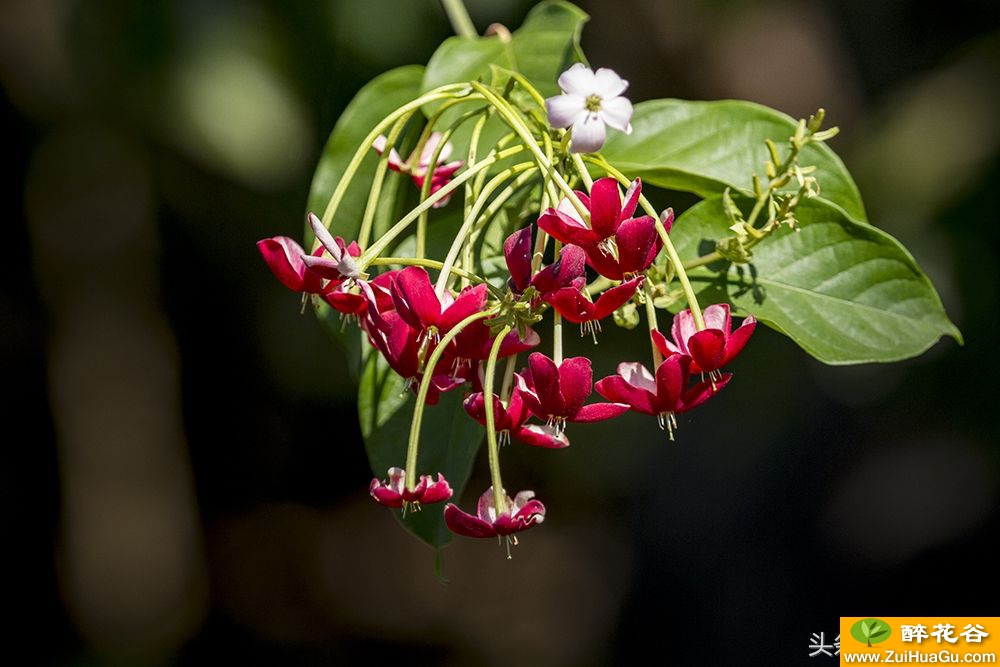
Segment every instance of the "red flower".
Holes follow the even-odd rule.
[[[302,259],[306,254],[303,248],[294,240],[285,236],[278,236],[258,241],[257,247],[265,262],[277,279],[285,286],[293,291],[314,294],[321,294],[327,289],[323,277],[311,270]],[[320,254],[324,252],[322,245],[315,253]]]
[[[393,467],[388,470],[388,476],[386,480],[372,479],[370,486],[370,494],[380,504],[394,508],[412,507],[417,510],[421,504],[441,502],[452,497],[453,492],[449,484],[440,472],[435,482],[431,475],[422,475],[412,491],[406,488],[406,471],[397,467]]]
[[[628,404],[632,410],[645,414],[657,416],[661,428],[667,428],[672,436],[676,425],[675,414],[688,411],[704,402],[729,382],[730,374],[722,375],[717,381],[705,380],[697,383],[689,388],[691,358],[685,355],[671,354],[657,367],[655,376],[639,362],[619,363],[617,375],[607,377],[597,382],[595,388],[600,395],[610,400]]]
[[[540,501],[534,499],[534,491],[521,491],[512,499],[506,497],[507,511],[498,515],[494,501],[493,487],[489,487],[480,497],[477,509],[477,517],[465,512],[453,503],[446,505],[444,512],[445,523],[451,531],[462,536],[484,538],[488,537],[505,536],[527,529],[544,521],[546,509]]]
[[[555,262],[532,275],[533,230],[530,225],[511,234],[504,242],[504,252],[506,264],[511,275],[508,285],[513,293],[520,294],[532,285],[542,295],[569,285],[584,275],[586,256],[582,249],[573,245],[564,246]]]
[[[561,434],[566,422],[595,422],[610,419],[626,412],[630,406],[619,403],[599,403],[588,405],[582,405],[593,391],[591,361],[583,356],[565,359],[559,367],[547,356],[536,352],[529,355],[529,367],[524,376],[517,375],[518,386],[527,407],[539,418],[554,426]]]
[[[607,176],[594,182],[590,196],[578,192],[577,195],[590,213],[590,227],[585,223],[567,200],[563,200],[556,209],[548,209],[538,220],[539,227],[563,243],[579,245],[585,250],[588,263],[605,277],[616,280],[644,271],[654,260],[661,247],[661,242],[655,228],[655,221],[650,215],[632,219],[641,191],[641,183],[637,178],[629,187],[623,204],[617,181]]]
[[[604,291],[596,302],[592,302],[581,290],[582,285],[576,285],[560,289],[544,296],[544,299],[554,307],[567,321],[578,324],[584,324],[593,323],[599,329],[599,321],[612,313],[628,301],[645,279],[643,275]]]
[[[471,315],[484,309],[487,298],[487,289],[485,284],[465,288],[456,299],[447,290],[440,300],[430,281],[427,271],[421,267],[412,266],[403,269],[397,273],[391,291],[396,310],[406,323],[420,332],[432,332],[437,335],[444,334],[461,321]]]
[[[372,345],[381,352],[389,365],[397,374],[406,379],[409,388],[416,391],[423,376],[420,354],[421,350],[420,332],[408,325],[396,311],[387,311],[379,314],[369,301],[367,311],[366,330]],[[426,400],[428,405],[437,404],[440,392],[448,391],[464,384],[469,379],[463,374],[469,371],[463,367],[454,368],[452,374],[447,373],[452,361],[446,353],[437,364]]]
[[[524,424],[531,416],[524,402],[519,388],[514,387],[508,406],[505,409],[498,397],[494,393],[494,426],[500,437],[501,444],[507,439],[512,438],[525,444],[547,448],[564,448],[570,445],[567,437],[552,426],[536,424]],[[485,409],[485,401],[483,391],[468,395],[464,402],[464,408],[469,415],[482,425],[486,426]]]
[[[667,340],[658,330],[651,332],[653,341],[664,355],[677,354],[689,355],[692,359],[691,373],[711,373],[723,367],[739,354],[748,341],[756,325],[756,321],[753,315],[749,315],[735,331],[731,331],[731,319],[729,304],[712,304],[705,309],[703,315],[706,328],[698,332],[690,310],[680,311],[674,318],[671,333],[674,341]]]
[[[388,167],[395,171],[409,174],[418,188],[422,187],[434,153],[442,138],[442,133],[434,132],[429,136],[419,157],[413,152],[404,163],[394,148],[389,150]],[[449,142],[444,145],[439,156],[438,163],[432,171],[431,176],[430,196],[450,182],[456,171],[464,165],[463,161],[446,162],[452,151],[452,144]],[[386,136],[380,135],[373,143],[374,150],[381,155],[384,151],[387,141]],[[450,194],[434,204],[434,208],[444,207],[450,200]]]

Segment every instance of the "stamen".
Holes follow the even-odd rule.
[[[591,321],[582,322],[580,325],[581,338],[589,334],[590,334],[595,345],[598,344],[597,334],[603,330],[599,320],[589,320]]]
[[[505,429],[498,432],[498,444],[501,448],[511,443],[511,438],[509,430]]]
[[[600,242],[598,245],[599,250],[604,254],[611,256],[618,262],[618,251],[615,239],[614,237],[608,237]]]
[[[666,430],[671,441],[675,441],[674,432],[677,427],[676,415],[672,412],[662,412],[657,415],[657,420],[660,430]]]

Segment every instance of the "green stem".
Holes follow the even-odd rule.
[[[590,175],[583,162],[582,156],[578,153],[572,153],[572,158],[580,177],[584,183],[588,192],[591,190],[593,184],[593,180]]]
[[[492,346],[485,370],[484,387],[484,400],[488,456],[495,505],[498,516],[507,511],[506,504],[506,495],[502,482],[499,461],[499,450],[496,437],[493,392],[495,369],[498,353],[504,339],[511,330],[511,326],[507,325],[498,334]]]
[[[474,25],[462,0],[441,0],[442,6],[446,13],[454,31],[458,36],[470,38],[477,38],[478,34]]]
[[[652,287],[648,279],[644,283],[645,295],[645,306],[649,331],[651,332],[658,329],[657,316],[653,300],[653,294]],[[663,360],[661,352],[650,337],[653,361],[653,370],[654,374]]]
[[[681,284],[695,323],[697,330],[702,330],[706,328],[701,310],[692,286],[679,256],[656,211],[644,195],[640,195],[640,204],[645,212],[654,219],[657,232],[663,243],[669,260],[676,270],[678,279]],[[618,179],[619,182],[627,187],[630,183],[629,179],[621,172],[608,163],[601,157],[592,160],[608,173]]]
[[[439,298],[444,295],[450,276],[450,268],[454,265],[466,236],[470,233],[481,210],[489,196],[512,176],[521,172],[525,172],[511,186],[512,190],[519,186],[518,182],[531,176],[536,167],[530,162],[523,162],[504,170],[488,182],[463,223],[455,238],[443,263],[444,268],[439,276],[435,288]]]
[[[555,308],[553,311],[553,360],[557,367],[561,365],[563,358],[563,331],[562,316]],[[555,261],[557,261],[562,248],[562,244],[556,240],[554,247],[555,257]]]
[[[501,388],[500,400],[506,407],[512,394],[513,384],[513,377],[516,371],[518,355],[515,354],[508,357]]]
[[[409,436],[405,468],[407,489],[411,491],[415,488],[416,480],[420,477],[417,473],[417,462],[422,416],[434,370],[440,358],[453,339],[468,325],[478,320],[486,318],[494,314],[496,310],[486,310],[469,316],[458,323],[439,341],[427,362],[424,369],[416,400]]]
[[[474,82],[470,85],[495,107],[498,113],[503,119],[520,137],[523,143],[530,151],[541,169],[550,173],[556,184],[573,205],[584,221],[589,221],[589,211],[582,203],[564,178],[556,171],[551,163],[538,146],[537,140],[533,137],[530,131],[507,101],[498,96],[486,86],[477,82]]]
[[[386,139],[386,145],[375,172],[359,231],[358,242],[360,247],[364,247],[368,240],[377,208],[381,191],[388,168],[389,157],[395,144],[412,114],[407,114],[397,120]]]
[[[483,110],[472,110],[462,115],[445,130],[430,158],[428,166],[424,171],[420,194],[420,202],[426,200],[429,196],[433,178],[434,169],[436,169],[443,150],[449,141],[453,133],[464,123],[476,115],[483,114]],[[434,124],[436,124],[446,110],[458,102],[464,102],[464,100],[451,100],[441,105],[428,122],[414,151],[419,163],[419,156],[422,152],[427,140],[432,133]],[[428,220],[429,209],[425,209],[421,214],[417,221],[415,256],[424,257],[426,253],[426,232]]]
[[[432,207],[435,203],[448,196],[455,190],[479,172],[490,167],[494,163],[516,154],[523,150],[523,146],[515,146],[499,152],[492,156],[484,159],[471,168],[466,170],[421,203],[401,219],[358,258],[357,263],[362,272],[372,261],[376,257],[424,211]]]
[[[375,126],[361,143],[345,169],[328,203],[321,219],[324,225],[329,228],[339,205],[343,198],[350,183],[364,159],[370,150],[375,139],[399,119],[412,113],[425,104],[442,99],[446,99],[453,96],[454,92],[467,88],[467,84],[448,84],[429,92],[399,108]],[[318,247],[314,242],[314,248]]]

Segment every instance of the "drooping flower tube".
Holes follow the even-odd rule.
[[[437,164],[431,169],[431,160],[441,141],[443,135],[439,132],[433,132],[428,138],[421,153],[418,157],[415,151],[404,162],[394,147],[390,150],[388,164],[389,168],[398,172],[409,174],[418,188],[422,187],[428,171],[431,171],[430,195],[434,194],[448,183],[457,171],[463,166],[464,162],[460,160],[451,162],[447,161],[453,150],[452,144],[448,141],[441,149]],[[387,140],[384,135],[379,135],[372,145],[375,151],[381,155],[385,150]],[[450,196],[446,196],[432,206],[438,208],[445,206],[450,200]]]
[[[447,527],[453,532],[463,536],[480,538],[499,537],[507,537],[543,522],[546,511],[542,502],[534,498],[534,492],[529,490],[517,493],[513,499],[505,495],[507,510],[501,514],[497,512],[492,485],[481,496],[478,502],[476,515],[468,514],[452,503],[447,504],[444,510],[444,517]],[[516,543],[516,539],[508,541],[508,549],[511,542]]]
[[[729,304],[713,304],[704,309],[703,315],[706,328],[698,332],[690,309],[675,314],[671,331],[673,341],[669,340],[656,329],[651,332],[653,341],[664,356],[671,354],[683,354],[692,357],[691,373],[713,373],[733,360],[744,348],[753,332],[757,321],[753,315],[748,315],[736,330],[732,330],[731,314]]]
[[[595,388],[600,395],[610,400],[627,404],[632,410],[645,414],[656,416],[661,429],[667,429],[672,440],[676,422],[675,415],[693,409],[707,400],[730,381],[731,374],[723,374],[714,383],[710,380],[703,380],[688,388],[691,360],[687,355],[671,354],[660,363],[654,376],[645,366],[637,362],[624,362],[618,365],[618,374],[601,379],[596,383]]]
[[[403,268],[396,275],[391,292],[396,310],[406,323],[418,331],[422,337],[436,338],[448,332],[455,325],[469,315],[484,309],[487,298],[487,287],[483,284],[467,287],[455,298],[447,290],[440,300],[432,285],[425,268],[414,266]]]
[[[604,291],[595,302],[588,298],[582,290],[582,285],[576,284],[545,295],[543,298],[549,303],[568,321],[581,326],[581,335],[589,333],[596,338],[596,332],[601,330],[600,321],[629,301],[646,278],[640,276]]]
[[[431,475],[421,475],[418,482],[412,490],[406,489],[406,471],[398,467],[393,467],[388,469],[388,477],[384,480],[372,479],[369,489],[371,496],[379,503],[387,507],[419,510],[421,505],[445,501],[452,497],[453,492],[449,484],[442,474],[438,473],[436,482]]]
[[[601,67],[595,72],[582,63],[576,63],[560,75],[558,82],[563,94],[549,98],[545,101],[550,124],[557,128],[572,128],[572,140],[570,148],[572,152],[595,152],[603,146],[606,138],[606,125],[630,134],[632,130],[630,122],[633,112],[632,103],[622,95],[630,84],[611,69]]]
[[[567,422],[594,422],[607,420],[622,414],[630,408],[626,403],[599,403],[584,405],[584,401],[593,393],[591,361],[584,357],[567,358],[558,365],[550,358],[536,351],[529,356],[529,366],[525,373],[516,375],[518,386],[525,404],[535,416],[546,421],[547,425],[554,426],[561,434]]]
[[[538,224],[544,231],[563,243],[579,245],[586,253],[587,263],[602,275],[613,280],[621,280],[641,273],[651,265],[663,244],[656,230],[656,221],[649,215],[632,219],[641,191],[641,183],[637,178],[629,187],[623,203],[617,180],[606,176],[594,182],[589,197],[583,193],[576,193],[590,214],[590,226],[587,225],[573,206],[564,198],[555,209],[549,208],[539,217]]]
[[[539,424],[526,424],[531,414],[524,402],[519,388],[514,386],[506,409],[495,393],[493,398],[494,408],[494,423],[501,444],[510,439],[516,440],[528,445],[552,449],[560,449],[570,446],[568,438],[554,426]],[[484,392],[476,392],[468,396],[464,402],[464,408],[471,417],[481,424],[486,425]]]
[[[572,284],[575,280],[584,276],[586,256],[582,249],[574,245],[567,245],[563,247],[555,261],[532,275],[533,229],[530,225],[511,234],[504,242],[505,261],[509,272],[508,287],[516,294],[520,294],[532,286],[541,296]]]

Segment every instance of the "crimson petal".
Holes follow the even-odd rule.
[[[597,245],[602,239],[590,229],[574,218],[554,209],[548,209],[538,220],[538,226],[544,231],[554,238],[565,244],[574,244],[586,248]]]
[[[397,311],[407,324],[419,330],[436,325],[441,314],[440,302],[430,281],[427,271],[421,267],[411,266],[403,269],[397,274],[393,286],[393,300]]]
[[[726,348],[726,336],[724,332],[718,329],[705,329],[692,335],[687,342],[690,355],[694,362],[692,366],[692,372],[708,372],[718,369],[724,363]]]
[[[533,235],[531,225],[513,233],[505,240],[503,248],[506,264],[511,276],[511,281],[518,292],[523,292],[531,281],[531,266]]]
[[[594,182],[591,188],[590,199],[591,228],[598,238],[603,239],[613,236],[617,230],[621,208],[621,197],[617,180],[610,177],[605,177]]]
[[[603,292],[595,304],[594,311],[592,318],[598,320],[605,318],[630,300],[644,280],[644,276],[640,276]]]
[[[621,272],[625,274],[642,272],[652,263],[659,249],[659,238],[655,228],[655,222],[653,218],[648,216],[626,220],[620,225],[616,235],[616,242],[618,249],[618,262]]]

